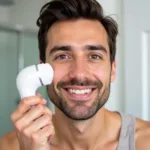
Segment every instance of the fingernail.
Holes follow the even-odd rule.
[[[48,141],[51,141],[52,137],[53,136],[49,136],[48,139]]]
[[[41,94],[39,93],[35,94],[38,96],[41,96]]]
[[[44,105],[45,103],[46,105],[47,101],[46,99],[42,99]]]

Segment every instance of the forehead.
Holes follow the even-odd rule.
[[[53,24],[50,28],[47,34],[47,48],[49,48],[49,49],[55,45],[60,45],[64,44],[69,45],[83,46],[87,44],[99,44],[103,45],[106,49],[107,50],[109,50],[107,34],[106,30],[100,22],[96,20],[78,19],[78,20],[60,21]]]

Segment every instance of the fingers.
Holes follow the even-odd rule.
[[[34,143],[38,143],[37,144],[42,146],[46,144],[49,139],[50,141],[50,137],[51,137],[55,134],[54,127],[52,125],[48,125],[46,126],[40,130],[39,130],[32,135],[32,141],[33,139]]]
[[[13,121],[15,121],[19,119],[24,113],[28,111],[31,107],[32,106],[39,104],[45,104],[45,100],[44,102],[42,98],[38,93],[38,95],[26,98],[23,99],[19,104],[17,108],[13,114],[12,112],[11,119]]]
[[[46,127],[47,126],[53,126],[51,121],[51,117],[48,115],[46,114],[40,117],[36,120],[32,122],[26,127],[22,130],[23,129],[21,129],[23,133],[24,134],[29,137],[33,136],[31,135],[33,134],[39,130],[40,130]]]
[[[36,96],[25,98],[21,101],[16,110],[12,113],[11,118],[12,121],[16,129],[18,138],[21,148],[22,149],[26,150],[33,149],[39,149],[39,146],[45,149],[49,149],[48,141],[50,137],[54,135],[54,128],[52,122],[52,113],[50,109],[45,106],[46,102],[40,95],[36,95]],[[31,106],[35,106],[33,107],[31,109]]]
[[[44,116],[42,117],[47,116],[47,118],[45,117],[46,120],[42,120],[45,121],[47,121],[48,119],[49,123],[52,118],[52,112],[46,107],[40,104],[34,107],[20,118],[20,119],[14,122],[15,123],[15,127],[19,130],[22,130],[31,124],[31,123],[36,122],[37,119],[40,119],[41,116]],[[38,123],[37,126],[39,126]]]

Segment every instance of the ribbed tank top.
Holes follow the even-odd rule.
[[[136,122],[135,124],[136,120],[135,117],[134,117],[130,115],[125,115],[121,113],[120,113],[122,120],[122,124],[120,133],[120,137],[118,145],[117,150],[135,150],[135,128]]]

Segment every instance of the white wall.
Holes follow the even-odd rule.
[[[106,15],[112,15],[117,21],[119,25],[119,34],[117,46],[117,77],[116,81],[112,85],[111,91],[111,95],[106,107],[112,110],[115,110],[124,111],[124,70],[123,47],[123,42],[122,36],[123,38],[122,31],[122,15],[123,17],[122,10],[122,1],[124,0],[98,0],[100,4],[104,7],[104,10]],[[16,24],[20,24],[30,28],[36,28],[36,22],[40,9],[43,5],[43,4],[47,2],[49,0],[31,0],[33,1],[27,0],[23,0],[19,2],[18,3],[18,4],[14,6],[10,9],[10,18],[12,23]]]
[[[36,21],[39,15],[39,12],[41,8],[48,0],[20,0],[22,1],[17,0],[19,1],[15,4],[17,5],[12,6],[9,11],[10,15],[10,19],[13,24],[23,25],[24,26],[28,28],[34,28],[35,30],[36,26]]]
[[[10,9],[8,7],[4,7],[0,6],[0,23],[3,23],[8,22],[9,12],[8,10]]]

